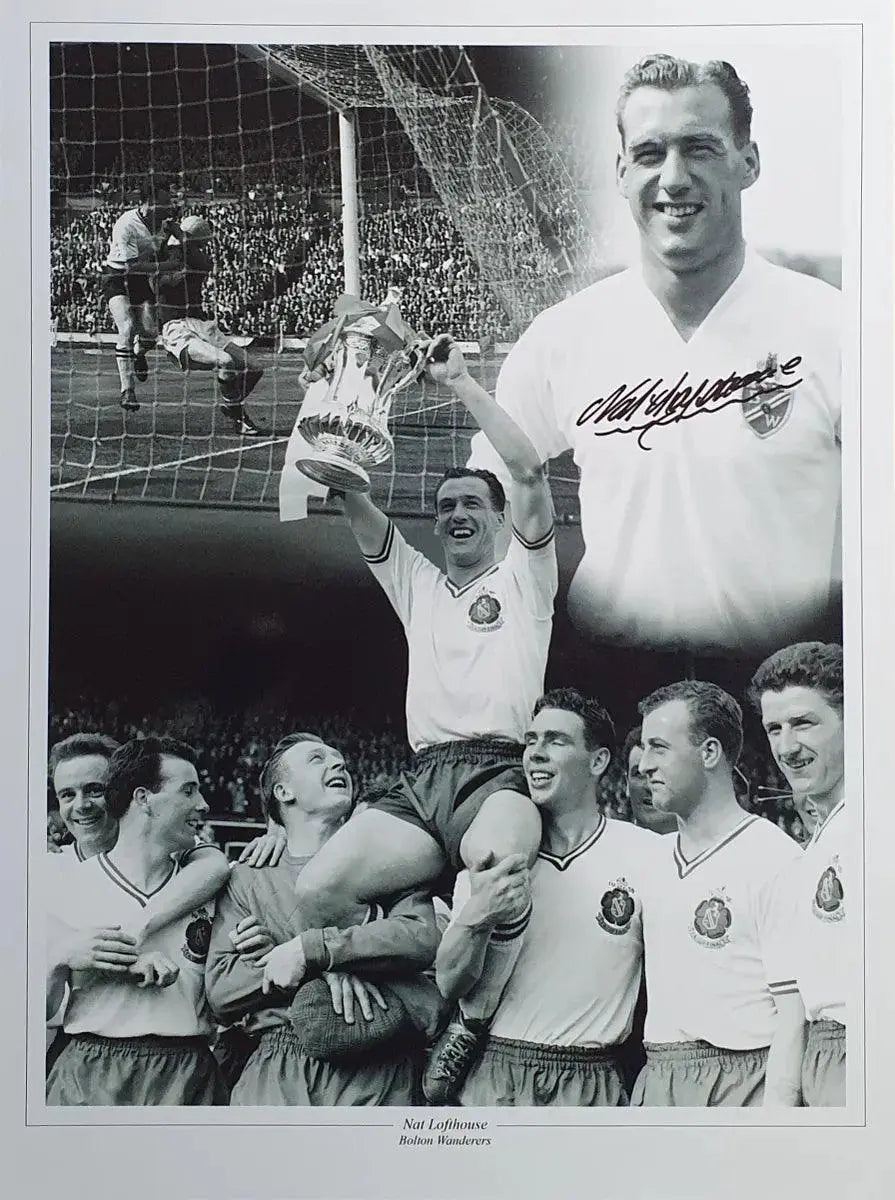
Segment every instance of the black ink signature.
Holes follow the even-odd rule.
[[[765,365],[743,376],[732,372],[729,376],[711,381],[704,379],[695,387],[687,385],[688,373],[684,373],[675,384],[662,390],[664,382],[662,378],[642,380],[630,388],[624,383],[609,394],[590,403],[576,420],[576,427],[592,423],[595,436],[637,433],[638,446],[647,451],[653,448],[643,443],[644,434],[655,427],[676,423],[699,415],[718,412],[732,404],[744,405],[759,397],[768,397],[796,388],[803,379],[780,379],[793,375],[803,360],[797,355],[780,365],[773,355]],[[612,428],[597,428],[601,422],[614,423]]]

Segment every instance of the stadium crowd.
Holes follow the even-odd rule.
[[[206,304],[231,332],[266,337],[306,335],[328,319],[343,282],[338,160],[317,122],[296,136],[294,125],[173,139],[104,141],[69,113],[68,134],[51,142],[51,312],[58,331],[94,334],[112,329],[95,283],[115,219],[130,206],[148,171],[171,182],[185,198],[184,209],[212,219],[219,233],[213,284],[209,283]],[[365,299],[376,301],[396,282],[404,291],[404,315],[413,326],[432,332],[448,329],[461,339],[510,339],[550,300],[544,283],[555,271],[530,222],[519,221],[519,201],[510,197],[492,213],[495,244],[471,250],[442,204],[402,130],[378,127],[359,142],[361,272]],[[559,194],[550,198],[557,226],[567,234],[575,199]],[[513,290],[513,318],[508,317],[486,278],[486,270],[506,275],[506,284],[496,280],[496,291]]]
[[[324,207],[315,206],[308,192],[303,202],[259,194],[252,200],[191,204],[189,209],[213,220],[218,236],[215,248],[215,268],[204,300],[230,332],[266,337],[305,336],[330,318],[333,302],[343,289],[341,228]],[[360,222],[361,266],[366,298],[381,300],[392,282],[404,289],[403,313],[411,324],[427,331],[449,329],[461,339],[508,338],[514,330],[481,277],[478,266],[445,211],[429,202],[367,213]],[[92,209],[54,217],[51,233],[52,316],[59,330],[93,334],[108,330],[109,319],[99,300],[96,281],[119,207],[105,204]],[[537,256],[531,254],[533,285]]]
[[[257,822],[262,816],[258,784],[260,770],[279,738],[296,728],[312,731],[343,752],[361,798],[374,796],[411,764],[411,756],[399,724],[382,721],[377,729],[356,713],[321,715],[310,713],[284,715],[282,708],[239,713],[216,711],[205,699],[182,703],[150,716],[121,700],[106,703],[83,696],[70,705],[59,707],[50,714],[49,739],[50,745],[77,732],[100,731],[120,742],[153,734],[176,736],[199,750],[198,773],[211,818],[240,818]],[[780,828],[800,841],[805,836],[790,797],[775,797],[782,787],[780,779],[760,738],[745,742],[739,766],[749,786],[747,806],[775,819]],[[608,815],[630,820],[623,767],[617,754],[612,766],[601,781],[597,800]],[[48,795],[52,826],[55,803],[51,789]]]

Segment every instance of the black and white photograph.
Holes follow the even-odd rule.
[[[874,650],[863,642],[863,443],[869,440],[862,372],[862,41],[860,25],[547,30],[342,31],[48,23],[32,29],[33,286],[49,303],[32,338],[33,491],[46,511],[46,547],[32,570],[27,1125],[283,1126],[376,1136],[399,1161],[463,1152],[466,1171],[539,1129],[814,1128],[819,1138],[866,1124],[864,694]]]

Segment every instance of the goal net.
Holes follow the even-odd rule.
[[[538,119],[516,100],[489,95],[476,72],[472,53],[460,47],[65,44],[51,46],[51,486],[55,496],[94,496],[275,507],[285,447],[303,395],[298,382],[303,340],[329,317],[344,280],[338,113],[350,112],[356,133],[360,293],[378,302],[393,283],[402,287],[404,317],[417,329],[455,334],[482,383],[492,391],[502,357],[535,313],[605,273],[572,169]],[[112,225],[150,176],[172,182],[182,195],[182,211],[210,217],[217,232],[214,269],[203,296],[207,310],[236,339],[250,339],[266,373],[247,407],[264,436],[240,437],[220,408],[210,373],[185,374],[159,349],[149,352],[150,377],[138,386],[139,412],[120,409],[113,325],[97,285]],[[374,498],[391,512],[428,512],[433,481],[448,467],[465,461],[472,430],[464,410],[431,385],[421,385],[394,405],[395,457],[373,479]],[[560,516],[575,519],[574,470],[562,461],[552,475]]]

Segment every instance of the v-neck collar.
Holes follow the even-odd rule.
[[[742,820],[731,830],[726,833],[715,843],[702,851],[691,860],[687,860],[681,849],[680,833],[676,834],[674,849],[674,860],[677,867],[679,878],[682,879],[732,841],[748,827],[752,825],[755,821],[761,819],[753,814],[746,814]]]
[[[607,824],[606,815],[601,813],[599,821],[595,829],[584,841],[564,855],[556,855],[542,849],[537,856],[549,863],[557,869],[563,871],[578,857],[591,848],[605,831]]]
[[[818,842],[822,834],[829,825],[834,817],[844,808],[844,797],[833,808],[821,824],[816,827],[812,834],[809,845],[813,845]]]
[[[746,245],[743,263],[739,272],[726,289],[719,297],[689,338],[685,339],[676,326],[659,298],[647,284],[641,265],[636,268],[641,286],[651,299],[660,318],[666,325],[677,345],[681,348],[691,347],[704,338],[713,326],[736,299],[745,281],[753,272],[756,256]]]
[[[500,563],[496,563],[491,566],[465,584],[461,585],[454,584],[446,574],[445,577],[445,585],[454,598],[458,598],[464,594],[482,580],[497,571],[499,567]]]
[[[144,892],[125,876],[116,865],[112,863],[107,853],[102,853],[96,856],[101,867],[111,880],[122,890],[138,902],[142,907],[167,884],[178,869],[177,860],[171,859],[171,868],[167,875],[157,887],[150,892]]]

